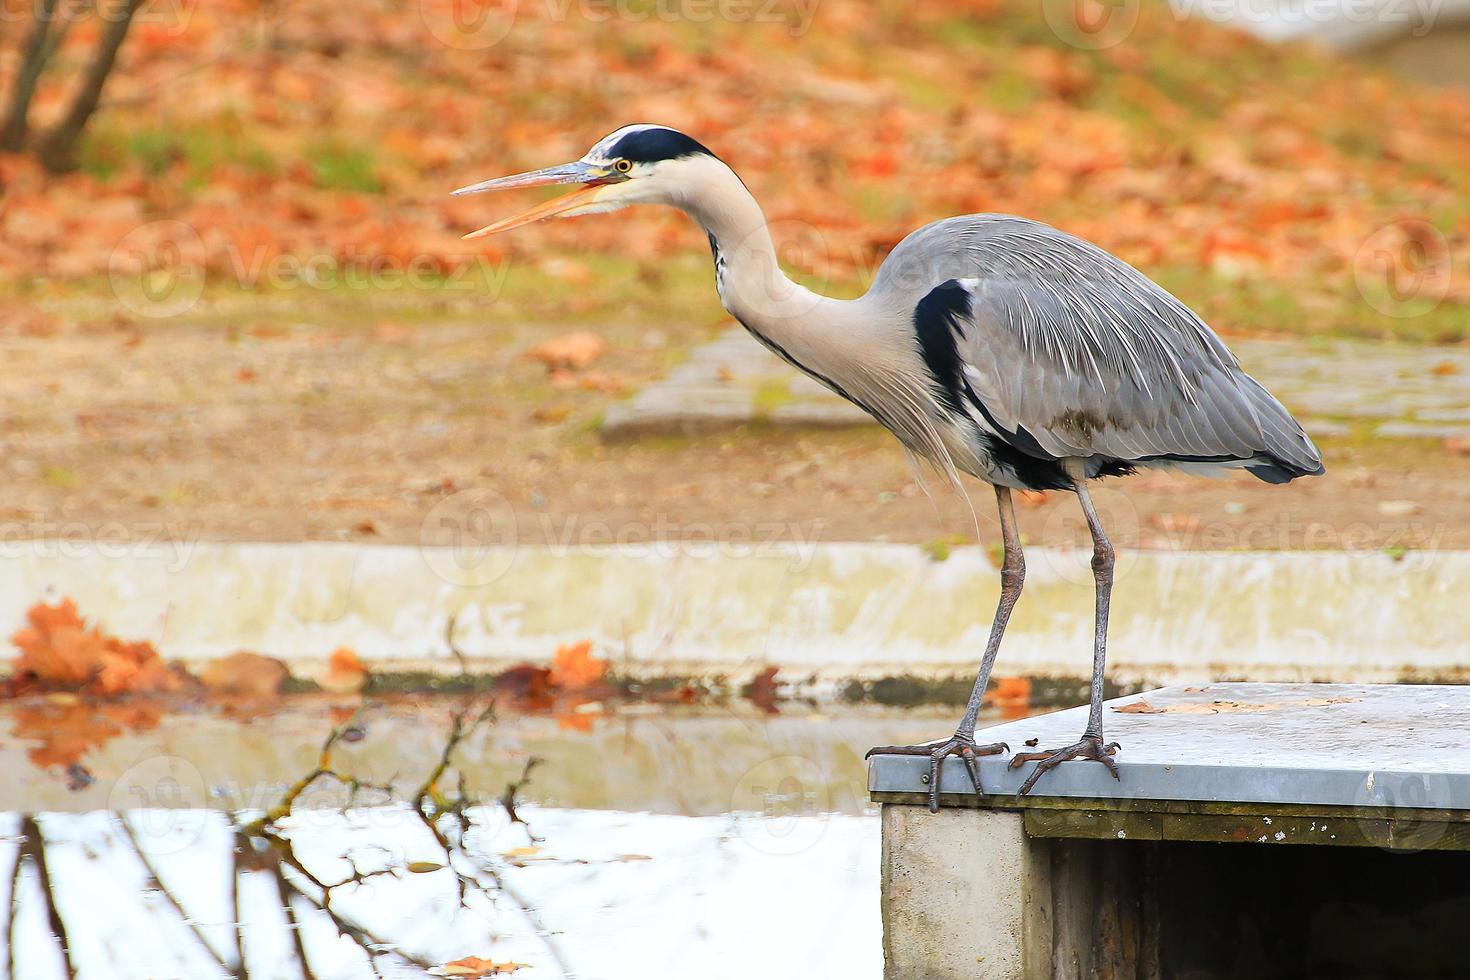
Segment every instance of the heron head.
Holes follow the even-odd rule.
[[[581,159],[571,163],[473,184],[454,191],[454,195],[556,184],[578,184],[577,189],[463,236],[468,239],[498,233],[551,217],[565,217],[611,211],[636,203],[679,204],[686,200],[688,190],[698,179],[699,170],[718,159],[698,141],[676,130],[648,123],[623,127],[598,141]]]

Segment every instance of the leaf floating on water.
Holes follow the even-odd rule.
[[[408,872],[416,874],[423,874],[435,872],[444,869],[445,865],[441,863],[430,861],[414,861],[407,863],[404,867]]]
[[[468,956],[427,971],[432,975],[444,977],[473,978],[481,978],[507,975],[516,972],[528,964],[513,962],[496,962],[474,956]]]

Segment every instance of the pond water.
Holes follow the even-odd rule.
[[[466,957],[521,965],[516,978],[763,977],[882,976],[878,822],[866,800],[863,752],[869,745],[935,738],[952,730],[958,709],[780,704],[579,706],[558,712],[484,711],[483,699],[408,697],[366,707],[305,695],[268,705],[91,705],[65,698],[36,699],[0,709],[0,752],[9,775],[0,798],[0,887],[10,889],[0,964],[5,978],[422,977]]]

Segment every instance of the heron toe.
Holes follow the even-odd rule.
[[[865,759],[878,755],[909,755],[930,757],[930,767],[927,781],[930,811],[935,814],[938,810],[940,766],[944,758],[952,755],[960,757],[964,762],[977,796],[984,795],[977,757],[1000,754],[1010,750],[1006,743],[977,744],[972,735],[958,732],[945,743],[874,747],[865,754]]]
[[[1016,769],[1030,761],[1038,762],[1035,769],[1018,790],[1018,795],[1027,795],[1042,775],[1064,762],[1071,760],[1087,760],[1099,762],[1105,765],[1113,777],[1120,780],[1119,770],[1112,757],[1121,747],[1118,742],[1104,743],[1100,735],[1085,735],[1078,742],[1060,749],[1016,754],[1010,761],[1009,768]]]

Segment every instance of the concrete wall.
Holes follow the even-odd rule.
[[[922,807],[886,804],[882,808],[882,849],[881,882],[886,980],[1013,980],[1049,976],[1052,950],[1050,842],[1027,839],[1019,812],[946,808],[933,815]]]
[[[0,636],[20,626],[27,606],[44,597],[72,596],[85,616],[126,637],[150,639],[166,656],[199,661],[245,648],[282,657],[309,671],[341,644],[382,665],[455,668],[443,637],[451,615],[462,651],[489,666],[548,659],[556,644],[589,639],[629,674],[751,674],[772,663],[792,677],[950,676],[972,673],[995,604],[999,575],[980,549],[959,549],[941,562],[910,545],[769,545],[740,550],[676,545],[598,549],[492,548],[460,553],[451,549],[316,543],[91,546],[9,542],[0,569]],[[1121,681],[1173,682],[1215,679],[1373,681],[1419,678],[1461,680],[1470,675],[1470,552],[1414,552],[1397,560],[1379,553],[1197,553],[1158,551],[1123,553],[1115,589],[1110,674]],[[998,667],[1000,674],[1078,677],[1090,668],[1092,585],[1086,550],[1028,550],[1028,581]]]

